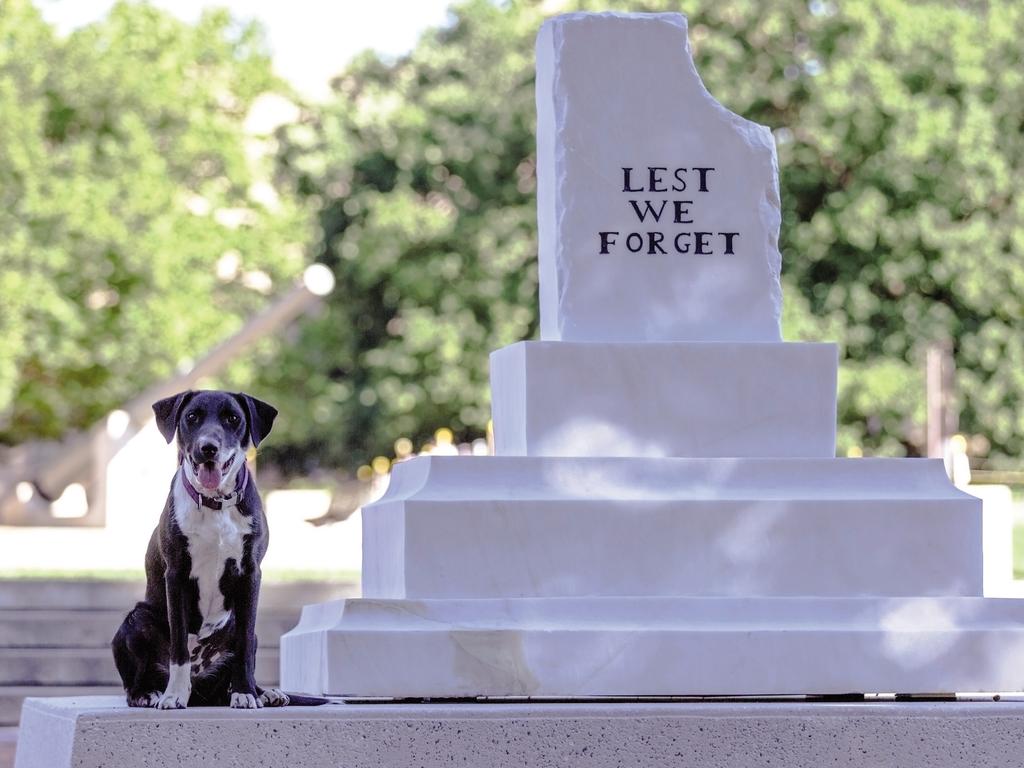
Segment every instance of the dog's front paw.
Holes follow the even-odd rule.
[[[161,709],[183,709],[187,708],[187,696],[183,696],[178,693],[169,692],[161,695],[156,706]]]
[[[156,708],[160,702],[161,694],[156,691],[134,696],[128,695],[127,702],[129,707]]]
[[[161,709],[183,709],[187,707],[191,689],[190,667],[186,664],[170,664],[169,679],[165,689],[156,706]]]
[[[261,705],[271,707],[282,707],[287,706],[290,702],[288,695],[276,688],[268,688],[263,690],[259,698]]]
[[[243,708],[250,709],[261,708],[263,705],[262,701],[253,694],[236,692],[231,694],[230,708]]]

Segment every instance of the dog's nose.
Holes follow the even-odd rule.
[[[212,459],[218,454],[218,445],[211,443],[205,443],[200,446],[201,455],[206,459]]]

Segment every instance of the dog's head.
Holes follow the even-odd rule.
[[[278,412],[272,406],[247,394],[205,390],[183,392],[153,404],[158,427],[169,444],[177,434],[182,464],[194,486],[206,493],[229,492],[233,487],[235,476],[244,462],[245,453],[250,445],[256,447],[269,433]]]

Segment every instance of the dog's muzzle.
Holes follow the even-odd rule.
[[[222,509],[224,503],[241,497],[248,483],[249,475],[248,469],[243,459],[235,478],[235,486],[233,492],[214,497],[202,494],[194,487],[186,472],[182,469],[179,473],[186,492],[197,505],[216,510]],[[219,478],[217,484],[211,489],[203,485],[204,490],[214,490],[219,487],[219,479],[223,478],[237,457],[234,457],[224,464],[211,470],[204,466],[210,462],[197,463],[190,457],[181,456],[182,462],[188,461],[200,479],[200,483],[204,482],[201,474],[204,470],[215,472]]]
[[[236,456],[234,454],[226,461],[221,463],[211,459],[198,461],[190,455],[188,459],[201,487],[207,491],[216,491],[220,486],[224,478],[228,473],[235,460]]]

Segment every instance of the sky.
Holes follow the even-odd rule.
[[[276,71],[309,98],[322,99],[327,96],[329,79],[343,69],[353,56],[368,48],[393,56],[409,52],[424,29],[445,24],[450,0],[218,0],[149,0],[186,21],[195,21],[205,7],[225,7],[237,18],[259,20],[266,29]],[[40,0],[39,5],[45,18],[64,33],[103,17],[115,0]]]

